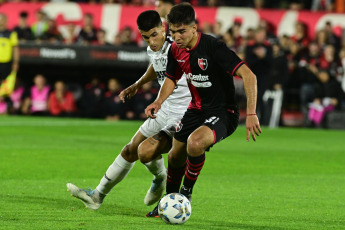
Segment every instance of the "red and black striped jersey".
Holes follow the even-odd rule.
[[[233,77],[236,71],[244,62],[231,50],[224,43],[209,35],[199,33],[198,40],[195,46],[191,50],[183,49],[179,49],[174,42],[168,54],[168,63],[166,73],[167,77],[173,80],[179,80],[183,73],[185,74],[192,96],[192,100],[189,105],[189,109],[206,110],[231,109],[238,109],[235,100],[235,89],[233,79]]]

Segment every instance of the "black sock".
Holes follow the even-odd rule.
[[[166,192],[167,194],[174,193],[178,193],[179,191],[183,175],[185,174],[186,165],[180,168],[172,168],[169,164],[168,166],[167,181]]]
[[[188,156],[187,161],[187,168],[185,172],[185,176],[182,188],[181,189],[180,193],[188,197],[190,197],[192,193],[193,188],[203,166],[205,161],[205,153],[200,156],[196,157],[194,157]]]

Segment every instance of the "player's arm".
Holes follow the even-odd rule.
[[[155,114],[158,112],[161,107],[162,103],[168,98],[173,91],[176,85],[176,81],[168,77],[166,77],[163,84],[155,101],[151,104],[145,109],[145,113],[148,117],[152,118],[156,118]]]
[[[133,84],[122,91],[119,95],[120,100],[125,103],[125,99],[133,97],[137,92],[137,90],[141,87],[146,83],[151,81],[157,78],[157,77],[152,64],[150,64],[147,70],[140,79]]]
[[[247,137],[246,135],[247,141],[249,141],[249,136],[251,135],[253,140],[256,141],[255,133],[258,137],[261,132],[261,130],[260,125],[256,113],[257,91],[257,82],[255,74],[245,65],[243,65],[237,69],[236,74],[238,76],[242,78],[243,79],[245,94],[246,92],[247,102],[247,108],[246,110],[247,114],[246,121]]]

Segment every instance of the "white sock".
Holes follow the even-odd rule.
[[[124,179],[128,174],[133,167],[135,163],[136,162],[129,162],[127,161],[119,154],[115,160],[112,165],[111,164],[105,174],[96,188],[99,192],[105,195],[106,195],[111,191],[113,187]]]
[[[164,158],[160,156],[150,162],[144,164],[148,171],[156,177],[154,178],[159,180],[164,178],[165,176],[166,178],[166,169],[164,163]]]

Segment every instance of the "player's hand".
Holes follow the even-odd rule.
[[[145,110],[145,114],[149,117],[154,119],[155,117],[156,119],[156,115],[154,114],[158,114],[157,113],[161,107],[161,103],[160,103],[156,101],[153,102],[153,103],[148,106],[147,107]]]
[[[256,141],[256,136],[259,136],[262,131],[261,130],[258,118],[256,115],[249,115],[251,116],[247,116],[246,121],[246,140],[249,141],[251,135],[253,140]]]
[[[138,87],[137,89],[136,85],[132,85],[122,91],[121,92],[119,95],[120,100],[121,100],[124,104],[126,100],[131,98],[137,93]]]

